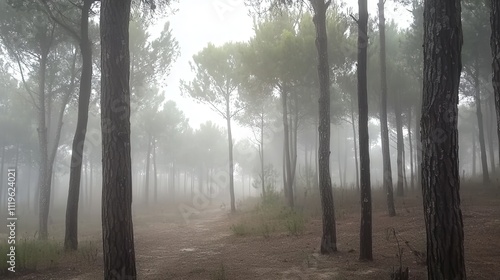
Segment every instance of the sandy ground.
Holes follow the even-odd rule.
[[[231,226],[241,220],[241,215],[229,216],[226,211],[217,208],[206,210],[190,220],[189,224],[161,215],[144,217],[144,221],[135,222],[135,244],[138,275],[138,279],[334,279],[389,279],[389,275],[399,264],[397,243],[393,235],[389,234],[391,229],[395,229],[400,245],[403,249],[402,265],[410,268],[410,279],[427,279],[425,266],[415,254],[419,252],[425,252],[425,231],[420,199],[416,197],[412,203],[398,204],[398,216],[393,218],[388,217],[385,211],[375,210],[373,215],[374,223],[373,235],[374,249],[374,262],[358,262],[359,246],[359,214],[338,213],[337,227],[339,252],[329,256],[318,255],[321,229],[321,222],[318,216],[308,219],[304,234],[297,236],[290,235],[286,232],[274,232],[267,238],[258,235],[244,236],[235,236],[231,230]],[[500,196],[485,196],[481,199],[464,196],[463,201],[466,259],[468,278],[493,280],[500,279]],[[18,279],[102,279],[102,253],[97,253],[96,258],[83,261],[81,257],[66,256],[57,264],[49,268],[26,274],[16,274]],[[98,244],[99,229],[87,229],[88,238],[94,238]],[[358,209],[355,204],[351,209]],[[406,240],[410,246],[405,245]]]

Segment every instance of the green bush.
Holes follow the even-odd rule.
[[[305,220],[302,214],[295,211],[290,211],[287,215],[285,219],[285,224],[286,228],[290,234],[297,236],[303,234],[303,233],[305,229]]]
[[[16,249],[15,254],[16,257],[15,262],[15,272],[24,271],[34,271],[43,267],[50,267],[58,263],[63,255],[62,244],[51,240],[45,241],[34,240],[25,238],[25,239],[16,240],[15,249]],[[0,275],[9,273],[8,268],[11,266],[7,263],[8,259],[7,254],[3,253],[0,256]],[[6,242],[2,242],[0,245],[0,252],[8,252],[11,245]]]

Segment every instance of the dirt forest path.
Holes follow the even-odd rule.
[[[135,222],[134,236],[138,279],[209,279],[221,266],[221,262],[212,267],[213,273],[206,266],[213,262],[213,257],[221,254],[222,243],[217,241],[230,234],[229,226],[227,221],[228,213],[220,209],[208,209],[188,219],[188,224],[183,219],[172,222],[161,218],[153,222]],[[88,280],[102,279],[102,252],[97,255],[94,266],[88,263],[76,262],[65,260],[57,267],[41,273],[30,273],[17,279],[59,279]],[[118,274],[118,279],[129,279]],[[197,273],[200,277],[196,278]]]
[[[394,229],[403,247],[402,265],[409,267],[412,280],[427,280],[425,260],[417,256],[404,245],[405,241],[419,252],[425,252],[425,228],[419,196],[410,203],[398,205],[400,211],[396,217],[389,217],[384,209],[374,212],[373,242],[374,262],[359,262],[359,215],[356,204],[343,212],[338,210],[337,233],[339,252],[329,256],[318,255],[322,225],[320,217],[313,216],[305,222],[305,231],[298,236],[292,235],[285,231],[277,231],[266,237],[259,234],[236,236],[230,226],[251,221],[243,219],[245,212],[230,216],[227,209],[211,208],[191,216],[187,224],[178,213],[170,214],[152,209],[144,209],[143,213],[136,213],[134,220],[135,248],[138,280],[218,280],[222,279],[239,280],[286,280],[354,279],[359,280],[388,279],[391,272],[399,265],[398,246],[396,240],[388,235],[389,229]],[[485,280],[500,280],[500,273],[497,265],[500,261],[500,194],[478,198],[465,194],[463,198],[463,209],[467,273],[470,279]],[[60,262],[51,268],[28,274],[18,275],[17,279],[35,280],[94,280],[103,278],[102,253],[98,253],[91,261],[81,257],[82,249],[72,257],[65,254]],[[94,242],[94,247],[100,249],[100,227],[82,228],[81,239]],[[117,274],[117,279],[130,280]]]

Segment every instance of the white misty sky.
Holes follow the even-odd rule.
[[[224,127],[225,123],[223,119],[204,104],[199,104],[190,97],[181,96],[179,85],[181,79],[190,81],[194,75],[189,66],[192,56],[200,51],[210,42],[219,45],[231,41],[246,41],[253,35],[252,24],[252,19],[248,14],[248,10],[241,0],[204,0],[202,1],[180,1],[174,5],[178,12],[166,18],[170,22],[173,35],[179,43],[181,54],[172,67],[171,73],[167,79],[167,85],[164,89],[167,100],[174,100],[189,119],[192,127],[197,128],[200,123],[210,120]],[[408,26],[412,16],[404,9],[395,10],[394,5],[389,0],[386,5],[386,16],[388,20],[395,19],[402,26]],[[233,134],[236,139],[240,139],[247,134],[246,129],[235,125]],[[370,17],[375,17],[377,13],[377,0],[368,0]],[[357,13],[357,1],[349,0],[347,6],[352,8],[353,13]],[[153,34],[164,26],[162,21],[154,29]]]

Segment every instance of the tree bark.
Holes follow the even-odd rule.
[[[361,209],[360,244],[360,260],[364,260],[369,261],[373,260],[372,249],[372,216],[371,193],[370,170],[369,144],[368,123],[367,77],[367,56],[368,40],[367,29],[368,19],[367,0],[358,0],[359,11],[358,28],[358,65],[357,69],[358,91],[358,102],[359,122],[358,126],[359,132],[360,160],[360,167],[361,171],[360,175],[361,189],[360,195]]]
[[[48,220],[50,197],[50,185],[47,185],[50,177],[48,165],[48,144],[46,120],[46,110],[45,87],[48,51],[44,50],[40,57],[39,80],[39,100],[38,104],[39,108],[38,125],[38,131],[40,155],[39,184],[38,182],[39,190],[39,240],[46,240],[48,236],[48,229],[47,224]]]
[[[64,94],[61,101],[61,106],[56,119],[56,127],[54,132],[53,130],[54,137],[51,149],[49,149],[49,145],[47,132],[51,128],[46,126],[45,135],[46,159],[45,163],[47,167],[45,177],[44,190],[40,189],[40,213],[39,211],[40,219],[40,227],[39,238],[44,241],[48,236],[48,227],[47,229],[48,216],[51,204],[51,187],[52,183],[53,167],[56,157],[62,130],[64,113],[72,92],[74,91],[76,74],[76,53],[75,53],[71,67],[70,87]],[[46,53],[48,54],[53,38],[52,36],[47,43],[46,48]],[[46,96],[43,96],[44,100],[47,101]],[[43,199],[44,203],[41,203]]]
[[[421,124],[423,165],[422,184],[424,210],[427,238],[427,267],[429,280],[454,279],[466,279],[466,268],[464,260],[463,228],[462,213],[460,207],[460,182],[458,166],[458,132],[457,128],[458,114],[458,94],[462,66],[461,57],[462,43],[461,8],[459,0],[437,0],[424,2],[424,68],[422,114]]]
[[[479,77],[479,65],[476,57],[474,73],[473,74],[474,87],[475,91],[474,97],[476,108],[476,113],[478,124],[478,136],[480,148],[480,154],[482,171],[483,179],[483,184],[489,184],[490,182],[488,167],[486,149],[484,134],[484,127],[482,110],[481,101],[481,95]]]
[[[422,108],[422,101],[420,97],[417,106],[417,107],[415,119],[416,136],[415,134],[416,146],[416,182],[417,188],[421,186],[422,186],[422,152],[421,133],[420,129],[421,115],[421,110],[417,108]]]
[[[229,155],[229,185],[231,209],[231,213],[235,213],[236,211],[235,203],[234,182],[234,171],[233,148],[233,143],[231,125],[231,114],[230,109],[229,96],[227,96],[226,101],[226,117],[228,133]]]
[[[412,192],[414,189],[414,159],[413,155],[414,151],[413,150],[412,131],[412,108],[410,107],[408,111],[408,132],[410,155],[410,185]]]
[[[147,205],[149,202],[149,193],[150,165],[151,154],[152,144],[152,136],[149,132],[148,134],[148,142],[146,158],[145,175],[145,184],[144,203]]]
[[[380,44],[381,81],[381,101],[380,118],[383,165],[383,184],[386,194],[386,198],[389,216],[395,216],[396,214],[394,203],[393,185],[391,164],[390,151],[389,136],[387,120],[387,86],[386,53],[385,24],[384,1],[380,0],[378,4],[379,16]],[[367,36],[365,32],[365,36]]]
[[[394,102],[396,102],[394,113],[395,112],[396,125],[397,137],[397,170],[398,174],[397,187],[397,196],[404,196],[404,181],[403,168],[404,162],[403,158],[404,150],[403,127],[402,120],[402,115],[400,107],[399,100]]]
[[[153,149],[153,155],[152,155],[154,174],[154,203],[157,203],[157,195],[158,177],[158,173],[156,159],[156,140],[154,137],[152,141]],[[185,183],[184,181],[184,195],[185,193]],[[185,175],[184,178],[185,180]]]
[[[93,192],[94,183],[93,170],[94,170],[93,166],[93,162],[91,158],[89,156],[90,179],[89,192],[89,199],[88,204],[89,210],[92,210]]]
[[[77,124],[75,134],[73,139],[70,169],[68,195],[66,213],[66,219],[64,248],[67,250],[77,250],[78,244],[78,213],[79,197],[81,177],[83,152],[84,148],[88,119],[89,104],[90,100],[92,85],[92,43],[89,37],[88,22],[90,10],[92,4],[95,0],[85,0],[83,3],[80,24],[80,50],[82,58],[82,71],[80,79]]]
[[[259,152],[261,169],[261,173],[262,195],[265,200],[266,195],[265,184],[265,175],[264,156],[264,112],[261,112],[260,117],[260,139]]]
[[[330,152],[330,74],[328,55],[328,44],[326,26],[326,12],[331,2],[322,0],[310,0],[314,10],[313,22],[314,22],[316,33],[315,43],[318,54],[318,66],[317,68],[320,88],[318,101],[319,105],[319,125],[318,129],[319,137],[318,161],[319,171],[319,186],[321,199],[323,232],[322,233],[320,253],[325,254],[330,254],[337,251],[336,223],[335,216],[333,194],[329,164]]]
[[[344,184],[342,174],[342,166],[341,159],[340,148],[338,148],[337,159],[338,163],[338,167],[339,183],[339,187],[342,188],[344,187]],[[340,147],[340,143],[339,143],[337,147]]]
[[[493,135],[495,118],[494,107],[494,102],[488,102],[486,107],[488,111],[487,118],[486,126],[487,126],[488,148],[490,163],[490,168],[491,174],[495,172],[496,163],[495,165],[494,137]]]
[[[351,99],[351,120],[353,135],[353,143],[355,155],[355,164],[356,184],[356,188],[359,192],[359,175],[358,156],[358,147],[356,138],[357,138],[355,123],[354,112],[354,103],[352,97]]]
[[[130,140],[130,96],[129,77],[130,73],[129,46],[129,24],[131,0],[116,1],[112,0],[101,0],[100,23],[101,53],[101,109],[103,182],[102,187],[102,227],[104,266],[104,279],[136,279],[136,274],[134,240],[132,218],[132,186]]]
[[[476,165],[477,161],[476,156],[477,149],[475,148],[477,147],[476,142],[476,136],[474,131],[473,130],[471,134],[472,136],[472,174],[475,178],[476,174]]]
[[[490,0],[491,10],[490,19],[492,32],[490,42],[492,53],[493,60],[492,65],[493,73],[492,80],[494,92],[496,113],[497,127],[498,142],[499,146],[498,148],[499,156],[499,165],[500,163],[500,2],[496,0]]]
[[[286,179],[284,188],[286,189],[285,194],[286,195],[287,203],[290,208],[294,208],[293,181],[291,162],[290,146],[288,116],[288,106],[287,101],[288,93],[286,89],[282,85],[281,92],[282,110],[282,114],[284,130],[284,147],[285,177]]]

